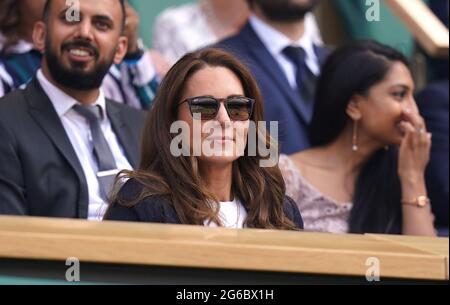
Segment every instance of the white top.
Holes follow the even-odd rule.
[[[100,186],[96,175],[98,168],[93,152],[93,147],[92,138],[88,121],[71,108],[78,103],[77,101],[49,82],[40,69],[37,74],[37,78],[53,105],[60,119],[68,137],[81,164],[87,182],[89,195],[89,204],[88,219],[101,221],[108,205],[103,201],[100,191]],[[106,100],[101,89],[99,96],[94,105],[99,105],[103,113],[103,119],[101,122],[101,128],[113,154],[117,165],[120,170],[126,169],[131,170],[132,168],[125,156],[125,154],[113,130],[106,111]]]
[[[283,50],[288,46],[301,47],[306,51],[306,63],[308,67],[314,75],[318,76],[320,72],[320,66],[319,61],[315,53],[313,40],[312,40],[310,35],[303,35],[299,41],[292,41],[282,33],[273,28],[254,15],[250,16],[250,17],[250,23],[256,33],[271,55],[273,56],[280,66],[285,74],[292,88],[296,90],[298,86],[296,82],[296,68],[290,59],[283,54]]]
[[[222,222],[223,227],[230,228],[240,229],[244,228],[244,223],[247,217],[247,213],[245,208],[240,201],[235,199],[234,201],[230,202],[220,202],[220,209],[219,216]],[[217,223],[209,223],[205,220],[205,226],[214,227],[218,227]]]
[[[201,9],[199,3],[190,3],[182,5],[168,8],[161,13],[156,19],[154,29],[152,46],[171,62],[174,63],[187,53],[191,52],[216,43],[219,39],[210,27],[204,13]],[[313,12],[305,15],[305,34],[315,45],[323,45],[322,38]]]

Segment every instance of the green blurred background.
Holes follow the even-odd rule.
[[[151,46],[153,30],[153,25],[155,21],[157,15],[162,12],[165,8],[190,2],[194,2],[195,1],[179,0],[164,0],[160,1],[152,0],[128,0],[133,6],[140,14],[141,26],[140,24],[141,32],[141,36],[147,46]]]
[[[345,36],[344,39],[348,40],[360,38],[370,38],[392,46],[400,50],[408,56],[411,56],[414,48],[414,43],[412,37],[400,22],[381,1],[381,22],[368,22],[365,18],[365,13],[368,8],[366,5],[366,0],[322,0],[322,5],[327,6],[336,11],[341,20]],[[186,0],[165,0],[161,1],[149,0],[129,0],[131,4],[135,7],[140,14],[141,18],[141,35],[146,45],[151,47],[152,43],[153,26],[157,15],[162,12],[165,8],[190,2],[195,2],[195,0],[190,1]]]

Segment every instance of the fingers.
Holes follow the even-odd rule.
[[[417,130],[413,125],[413,124],[409,122],[404,121],[399,124],[401,128],[405,134],[403,141],[405,146],[406,145],[412,149],[416,149],[422,147],[429,148],[431,145],[432,135],[424,130],[426,129],[421,129]]]
[[[399,124],[401,128],[404,133],[404,137],[402,142],[402,146],[406,146],[412,149],[413,148],[418,144],[417,138],[413,135],[416,135],[416,130],[413,125],[413,124],[408,121],[404,121]]]
[[[426,138],[426,124],[424,119],[422,118],[418,112],[412,111],[408,109],[404,110],[403,115],[404,119],[412,124],[415,129],[421,136],[425,136]]]

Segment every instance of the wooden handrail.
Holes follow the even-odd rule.
[[[367,269],[366,262],[369,257],[375,257],[380,260],[383,277],[407,279],[448,280],[448,261],[449,239],[437,238],[400,237],[373,235],[341,235],[248,229],[240,230],[194,226],[170,225],[115,222],[91,222],[80,220],[73,220],[0,216],[0,259],[65,260],[70,257],[76,257],[84,262],[179,267],[305,273],[351,276],[365,276]]]
[[[405,25],[420,44],[431,56],[444,58],[449,56],[449,32],[447,28],[433,13],[421,0],[385,0],[386,3]]]

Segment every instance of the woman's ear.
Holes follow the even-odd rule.
[[[347,105],[346,112],[347,114],[352,120],[357,121],[361,119],[362,117],[362,113],[360,108],[361,98],[358,96],[353,96],[349,104]]]
[[[123,36],[120,36],[115,55],[114,60],[114,64],[120,64],[123,60],[127,53],[128,47],[128,41],[127,37]]]
[[[32,36],[33,42],[35,46],[40,52],[44,53],[45,49],[47,32],[47,27],[45,23],[41,21],[39,21],[35,23],[33,30],[33,34]]]

